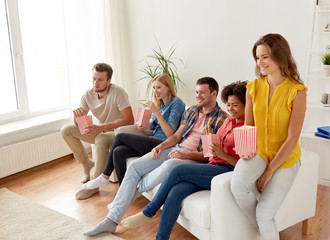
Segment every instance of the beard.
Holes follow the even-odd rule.
[[[107,90],[108,86],[105,87],[105,88],[98,90],[96,90],[94,89],[95,92],[100,93],[101,93]]]

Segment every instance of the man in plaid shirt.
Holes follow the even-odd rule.
[[[121,220],[124,214],[138,192],[144,192],[150,190],[154,187],[162,182],[173,167],[179,164],[205,162],[209,160],[203,156],[201,136],[204,128],[208,127],[210,132],[215,134],[227,117],[228,116],[219,106],[216,100],[219,89],[218,84],[213,78],[205,77],[198,80],[196,84],[196,95],[197,105],[192,106],[183,113],[180,126],[176,132],[166,140],[157,146],[149,153],[132,162],[128,167],[126,174],[113,202],[108,206],[109,212],[105,219],[97,225],[83,234],[88,235],[95,235],[102,232],[114,232],[118,224]]]

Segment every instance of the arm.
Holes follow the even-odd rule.
[[[246,97],[245,114],[245,125],[255,126],[254,125],[253,108],[252,98],[249,92],[246,89]]]
[[[97,134],[104,131],[113,130],[116,128],[127,125],[131,125],[134,124],[134,120],[133,113],[131,107],[127,107],[121,111],[122,118],[116,120],[111,122],[99,125],[94,125],[86,127],[85,128],[87,133],[90,134]]]
[[[298,91],[296,96],[292,102],[292,110],[288,130],[288,134],[286,139],[273,159],[267,167],[265,171],[258,180],[257,185],[259,192],[262,192],[268,182],[272,177],[274,173],[284,162],[291,153],[295,147],[299,138],[303,124],[304,119],[306,110],[306,90]]]
[[[181,141],[184,130],[186,126],[183,123],[174,134],[168,138],[163,142],[159,144],[159,145],[152,149],[151,154],[152,152],[152,158],[155,159],[159,157],[160,155],[162,150],[166,149],[173,146]]]
[[[210,144],[210,149],[212,153],[213,154],[219,158],[224,160],[226,161],[233,166],[235,166],[238,160],[236,159],[232,156],[226,153],[223,149],[219,144],[220,143],[215,143],[211,145]]]
[[[208,157],[204,157],[203,152],[183,152],[176,150],[169,153],[169,157],[173,159],[173,158],[180,159],[187,159],[202,162],[208,162],[209,158]]]
[[[152,112],[156,117],[161,128],[167,137],[171,137],[169,136],[173,135],[174,131],[172,128],[166,121],[160,112],[156,107],[153,102],[149,101],[147,101],[146,105]]]

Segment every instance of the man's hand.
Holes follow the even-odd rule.
[[[152,149],[151,153],[152,159],[156,159],[159,158],[162,151],[160,147],[156,146],[156,147]]]
[[[142,132],[144,132],[149,128],[146,128],[142,126],[137,126],[137,129]]]
[[[87,111],[80,107],[80,108],[75,109],[73,110],[74,118],[75,118],[87,115],[88,111]]]
[[[174,159],[174,158],[177,159],[186,159],[185,154],[185,152],[177,151],[179,150],[175,150],[171,152],[167,155],[171,158]]]
[[[92,125],[90,126],[85,126],[84,129],[84,133],[87,134],[98,134],[102,132],[103,130],[103,128],[101,126],[97,125]]]

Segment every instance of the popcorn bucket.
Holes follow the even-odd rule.
[[[94,124],[93,123],[92,116],[90,115],[86,116],[83,116],[76,118],[76,121],[77,123],[81,134],[86,134],[84,130],[85,125],[86,126],[90,126]]]
[[[136,124],[143,127],[148,128],[149,122],[152,114],[151,110],[140,107],[138,107],[137,111],[136,120]]]
[[[245,125],[244,126],[236,128],[234,128],[234,133],[235,151],[239,156],[246,157],[253,155],[255,155],[257,151],[257,128],[253,126],[249,126]]]
[[[215,134],[204,134],[206,135],[202,135],[202,139],[203,153],[204,157],[209,157],[214,156],[209,149],[209,146],[214,143],[219,143],[220,141],[219,136]]]

